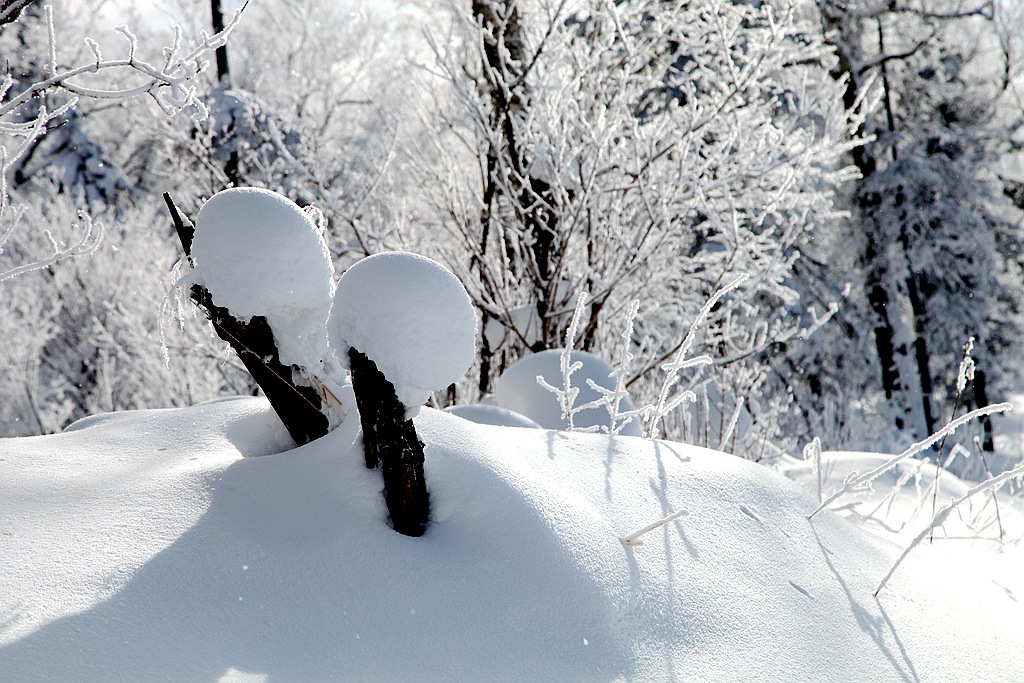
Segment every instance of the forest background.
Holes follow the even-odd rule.
[[[180,250],[162,193],[193,217],[206,198],[234,184],[272,188],[313,211],[324,228],[339,272],[366,255],[399,248],[443,261],[466,284],[482,322],[479,357],[466,379],[432,400],[439,406],[480,401],[507,366],[528,353],[560,346],[580,293],[586,310],[578,345],[613,362],[639,405],[658,404],[668,363],[682,348],[711,362],[683,368],[691,396],[660,422],[661,435],[766,461],[818,438],[831,449],[892,450],[933,432],[962,410],[1002,400],[1021,388],[1024,204],[1020,6],[1009,2],[536,2],[486,1],[360,4],[313,0],[251,0],[237,16],[229,3],[181,2],[166,7],[166,18],[99,1],[43,3],[6,1],[2,11],[23,5],[19,19],[0,25],[0,49],[9,76],[0,103],[2,194],[0,209],[0,437],[52,433],[88,414],[190,404],[221,395],[255,392],[251,378],[173,286]],[[153,80],[138,66],[163,63],[176,39],[197,46],[216,31],[211,4],[231,35],[215,60],[204,53],[187,81]],[[994,453],[998,436],[986,420],[958,438],[965,449]],[[971,337],[974,370],[965,384],[959,372]],[[987,465],[965,460],[960,473]]]

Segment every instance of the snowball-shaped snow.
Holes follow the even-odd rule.
[[[511,366],[495,383],[495,398],[498,406],[522,414],[547,429],[568,429],[568,422],[561,414],[561,408],[557,396],[539,384],[537,380],[538,375],[552,386],[561,389],[564,385],[561,367],[561,350],[548,350],[526,356]],[[601,394],[588,385],[587,380],[591,380],[598,386],[612,391],[615,387],[614,370],[605,360],[587,352],[573,350],[570,355],[570,363],[580,362],[583,366],[571,375],[571,386],[580,390],[573,407],[579,407],[601,398]],[[576,428],[603,427],[612,428],[610,412],[603,405],[582,410],[574,414],[573,423]],[[635,419],[621,429],[620,434],[638,436],[642,434],[641,424]],[[635,409],[629,396],[623,396],[619,403],[618,410],[620,414]]]
[[[459,380],[470,366],[475,355],[477,323],[474,309],[467,293],[457,277],[442,265],[426,257],[406,252],[390,252],[370,256],[356,263],[344,273],[337,285],[329,325],[331,344],[342,365],[348,367],[348,349],[354,348],[369,357],[395,387],[398,397],[413,415],[434,390],[440,390]]]
[[[298,366],[312,373],[318,372],[328,354],[326,324],[332,301],[333,266],[327,246],[314,221],[291,200],[275,192],[256,188],[232,188],[214,195],[203,206],[198,214],[192,252],[195,268],[194,279],[208,289],[217,305],[227,308],[237,319],[248,320],[257,315],[266,317],[273,331],[281,362]]]
[[[444,411],[475,423],[489,425],[537,429],[541,427],[536,422],[521,414],[511,410],[493,405],[481,404],[465,404],[446,407]]]

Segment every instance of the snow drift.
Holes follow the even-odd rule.
[[[938,545],[911,556],[877,600],[871,591],[900,549],[831,512],[806,520],[816,502],[792,481],[762,466],[720,453],[666,442],[477,424],[426,408],[415,421],[426,448],[426,473],[433,504],[433,520],[424,538],[407,538],[388,529],[378,473],[364,468],[354,417],[317,442],[286,452],[288,437],[264,400],[239,397],[184,409],[122,413],[88,418],[60,435],[0,441],[0,681],[448,681],[709,681],[800,680],[886,681],[1024,680],[1023,582],[993,576],[983,562],[950,561]],[[644,544],[628,547],[622,538],[681,509],[690,513],[640,536]]]

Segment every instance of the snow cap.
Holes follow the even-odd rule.
[[[309,215],[287,197],[265,189],[244,187],[227,189],[216,194],[205,203],[198,214],[192,252],[196,280],[210,291],[216,304],[226,308],[237,318],[246,321],[257,315],[265,316],[273,331],[281,362],[287,365],[296,365],[312,374],[319,373],[328,354],[326,323],[331,304],[334,272],[328,248],[317,226]]]
[[[328,326],[331,344],[342,366],[348,368],[348,351],[353,347],[370,358],[395,387],[398,397],[413,417],[433,390],[440,390],[459,380],[471,365],[475,354],[477,326],[476,315],[468,294],[459,279],[443,265],[424,256],[406,252],[386,252],[362,259],[347,270],[338,282]]]

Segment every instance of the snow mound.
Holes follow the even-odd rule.
[[[443,411],[479,424],[539,429],[540,427],[536,422],[514,411],[493,405],[481,404],[468,404],[448,407]]]
[[[477,319],[468,294],[458,278],[442,265],[426,257],[406,252],[387,252],[364,258],[348,269],[338,282],[330,317],[329,328],[331,344],[342,366],[348,368],[348,350],[354,348],[369,357],[395,387],[398,397],[413,415],[433,391],[443,389],[460,379],[472,363],[476,350]]]
[[[175,410],[128,413],[92,418],[66,434],[0,441],[0,577],[0,681],[349,681],[446,683],[531,681],[668,683],[678,681],[1024,681],[1021,574],[993,578],[984,560],[929,546],[912,555],[877,600],[871,591],[900,549],[829,512],[807,520],[815,501],[782,475],[729,455],[668,442],[480,425],[426,408],[415,420],[426,449],[425,473],[433,504],[432,522],[423,538],[406,538],[388,528],[378,473],[365,469],[355,418],[318,441],[278,455],[272,449],[288,437],[263,399],[246,398]],[[689,515],[651,527],[681,509]]]
[[[495,384],[495,398],[498,406],[522,414],[546,429],[568,429],[568,420],[562,416],[558,397],[537,382],[538,375],[552,386],[561,389],[564,385],[561,367],[562,350],[548,350],[525,356],[506,370]],[[571,375],[571,384],[580,391],[573,406],[578,407],[601,398],[601,394],[588,385],[588,381],[609,390],[615,389],[614,369],[600,357],[587,352],[574,350],[570,355],[570,363],[580,362],[583,366]],[[611,429],[611,416],[603,405],[580,411],[574,415],[573,423],[576,428],[602,427]],[[634,420],[621,429],[621,435],[641,436],[643,431],[638,420]],[[624,396],[619,405],[619,414],[635,409],[630,397]]]
[[[331,305],[334,273],[328,248],[314,220],[291,200],[275,192],[257,188],[232,188],[218,193],[205,202],[197,217],[191,256],[195,265],[194,280],[210,290],[216,304],[230,310],[235,317],[246,321],[257,315],[266,317],[274,333],[281,361],[287,365],[296,365],[313,374],[319,373],[328,354],[326,323]]]

